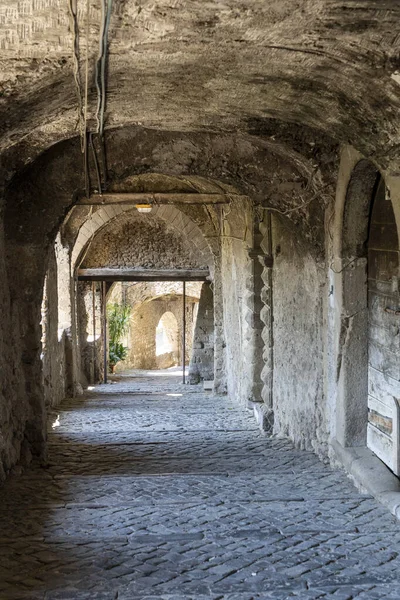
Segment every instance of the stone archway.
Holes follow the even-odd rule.
[[[343,447],[369,446],[394,472],[399,473],[398,456],[398,405],[395,400],[394,388],[400,389],[400,365],[399,359],[392,361],[392,367],[399,369],[397,380],[388,373],[386,366],[389,359],[391,341],[386,330],[389,316],[384,310],[398,302],[398,234],[392,205],[381,174],[373,164],[354,151],[342,156],[342,168],[336,206],[333,257],[330,267],[329,312],[334,350],[330,385],[336,388],[336,395],[331,405],[333,437]],[[391,263],[387,261],[388,253],[397,254],[397,258]],[[387,248],[390,243],[396,248]],[[388,237],[389,228],[391,233],[390,241]]]
[[[161,317],[156,328],[156,363],[157,367],[162,369],[177,365],[179,360],[179,328],[177,319],[173,312],[167,310]]]
[[[334,263],[331,267],[332,277],[334,281],[331,297],[336,314],[337,341],[336,364],[337,397],[336,418],[336,436],[342,447],[361,446],[366,445],[368,413],[367,399],[368,395],[368,309],[367,286],[367,248],[369,215],[379,175],[375,167],[368,160],[359,160],[351,174],[344,199],[341,228],[341,242]]]
[[[380,178],[376,190],[370,215],[368,243],[368,280],[367,284],[368,298],[368,411],[367,446],[398,475],[400,474],[400,453],[399,436],[400,414],[400,341],[398,311],[400,302],[399,283],[399,237],[392,202],[386,188],[384,180]]]

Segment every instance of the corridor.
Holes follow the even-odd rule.
[[[47,464],[10,477],[1,491],[0,600],[119,600],[144,599],[192,600],[311,599],[333,598],[337,600],[399,598],[400,524],[370,497],[358,493],[345,475],[322,464],[313,453],[295,450],[290,442],[261,435],[250,412],[246,413],[227,398],[203,392],[200,386],[183,386],[178,375],[172,370],[160,372],[135,372],[117,377],[114,383],[98,386],[84,397],[65,402],[49,423],[49,451]]]

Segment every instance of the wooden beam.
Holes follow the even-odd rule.
[[[109,268],[91,268],[87,269],[78,269],[78,280],[83,281],[102,281],[106,282],[127,281],[195,281],[205,281],[209,280],[209,271],[205,269],[195,269],[185,270],[179,269],[175,270],[133,269]]]
[[[131,205],[146,203],[155,205],[178,204],[225,204],[230,202],[232,195],[222,194],[203,194],[194,192],[189,193],[117,193],[110,192],[103,194],[94,194],[87,198],[82,198],[77,205],[87,205],[91,206],[98,205],[107,205],[124,204]],[[235,198],[240,198],[241,196],[235,195]]]

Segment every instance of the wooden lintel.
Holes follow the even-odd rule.
[[[110,193],[101,194],[94,194],[87,198],[83,198],[77,203],[80,205],[95,205],[134,204],[146,203],[155,205],[176,204],[224,204],[229,203],[232,197],[226,194],[221,194],[181,193]]]
[[[145,269],[141,270],[135,269],[105,268],[78,269],[78,280],[83,281],[104,281],[108,282],[125,281],[134,281],[138,282],[143,281],[205,281],[209,280],[209,271],[204,269],[176,270],[165,270]]]

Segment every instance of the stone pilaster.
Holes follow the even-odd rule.
[[[273,411],[273,370],[274,366],[273,349],[273,267],[271,215],[267,214],[265,220],[260,228],[263,234],[263,238],[260,244],[263,254],[259,256],[259,260],[262,271],[261,275],[262,285],[260,297],[262,305],[260,316],[263,326],[262,333],[263,349],[262,353],[263,367],[261,372],[262,388],[261,396],[264,403],[262,414],[260,417],[260,426],[272,433],[274,420]]]

